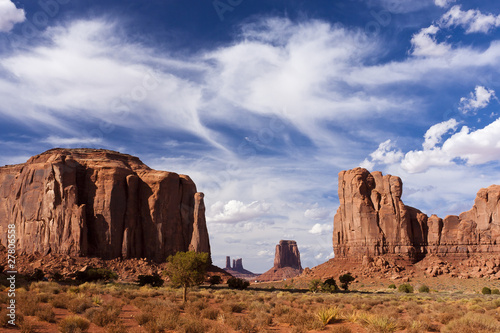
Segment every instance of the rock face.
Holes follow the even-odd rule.
[[[296,241],[290,240],[280,240],[279,244],[276,247],[274,263],[274,268],[278,268],[289,267],[297,269],[302,270],[300,259],[300,254],[297,245]]]
[[[123,258],[145,258],[160,262],[165,260],[167,256],[177,252],[191,250],[211,253],[206,225],[203,193],[198,193],[192,180],[187,176],[169,172],[152,170],[135,157],[107,150],[79,149],[53,149],[31,158],[24,164],[0,167],[0,243],[7,245],[7,224],[16,224],[17,248],[21,253],[62,254],[77,256],[93,256],[104,259]]]
[[[274,265],[270,270],[259,276],[256,279],[260,281],[276,281],[294,277],[299,275],[303,272],[300,259],[300,253],[296,241],[290,240],[280,240],[279,244],[276,247]]]
[[[405,205],[401,202],[402,184],[400,177],[388,175],[383,176],[381,172],[369,172],[361,167],[352,170],[340,172],[338,190],[340,205],[334,218],[334,230],[333,239],[335,258],[359,258],[383,255],[396,255],[414,261],[418,261],[430,253],[442,255],[459,255],[466,256],[476,253],[485,253],[500,252],[500,248],[496,244],[500,239],[500,186],[494,185],[479,191],[473,209],[458,216],[448,216],[442,219],[434,215],[429,217],[416,209]]]
[[[226,256],[226,267],[224,270],[232,275],[236,277],[247,279],[251,279],[257,275],[243,268],[242,259],[242,258],[237,259],[233,259],[233,264],[231,268],[230,263],[230,256]]]

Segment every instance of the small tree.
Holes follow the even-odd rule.
[[[309,282],[309,291],[313,292],[314,293],[318,292],[321,285],[321,280],[317,279],[314,279]]]
[[[490,288],[487,287],[483,287],[482,290],[482,294],[490,294],[492,293]]]
[[[321,284],[321,288],[322,292],[327,292],[332,293],[338,291],[338,288],[336,282],[334,278],[330,278],[326,280]]]
[[[222,282],[222,278],[218,275],[213,275],[215,276],[211,276],[209,279],[210,286],[217,285],[221,283]]]
[[[350,273],[345,273],[347,274],[344,274],[339,277],[340,285],[341,288],[347,291],[350,283],[355,280],[354,277],[352,277]]]
[[[174,287],[183,287],[183,302],[186,302],[188,288],[198,285],[204,282],[206,276],[206,272],[209,265],[209,257],[208,253],[198,253],[191,251],[187,252],[177,252],[174,256],[169,256],[167,260],[169,264],[167,268],[166,272],[170,279],[171,283]]]

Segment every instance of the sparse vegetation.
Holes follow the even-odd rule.
[[[90,322],[84,318],[79,316],[69,316],[63,319],[62,319],[60,323],[59,324],[59,329],[61,333],[70,333],[87,332],[87,331],[90,326]]]
[[[421,293],[429,293],[430,291],[429,287],[425,285],[421,285],[418,290]]]
[[[118,277],[117,273],[109,269],[101,268],[88,268],[84,271],[80,271],[76,273],[76,280],[84,282],[107,281],[112,281],[117,279]]]
[[[187,252],[177,252],[174,256],[169,256],[167,260],[169,264],[166,272],[170,279],[171,283],[174,287],[183,287],[183,301],[186,302],[188,288],[198,285],[204,282],[207,268],[209,264],[209,257],[208,253],[197,253],[193,251]]]
[[[391,284],[387,287],[390,289],[396,289],[397,288],[395,284]]]
[[[227,283],[229,288],[233,289],[237,289],[242,290],[247,289],[250,284],[249,282],[243,279],[234,277],[229,279],[228,279]]]
[[[398,287],[398,291],[404,293],[413,293],[414,289],[412,288],[414,287],[409,284],[403,284]]]
[[[321,290],[324,292],[328,293],[332,293],[338,291],[338,287],[334,278],[330,278],[326,280],[321,284]]]
[[[345,273],[347,274],[344,274],[339,277],[340,285],[341,288],[347,291],[349,287],[349,284],[355,280],[354,277],[352,277],[350,273]]]
[[[155,273],[151,275],[139,275],[138,278],[137,282],[139,286],[151,285],[153,287],[161,287],[164,283],[164,281],[159,274]]]
[[[487,295],[485,294],[490,294],[492,293],[491,289],[487,287],[483,287],[481,293]]]

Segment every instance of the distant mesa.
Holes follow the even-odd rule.
[[[182,251],[211,252],[205,218],[204,194],[197,191],[195,183],[188,176],[170,172],[152,170],[136,157],[108,150],[96,149],[53,149],[31,158],[24,164],[0,167],[0,243],[5,246],[7,242],[8,223],[16,224],[17,248],[21,254],[49,254],[96,257],[103,259],[126,258],[144,258],[163,263],[169,255]]]
[[[276,247],[274,264],[273,268],[255,278],[260,281],[278,281],[295,277],[301,274],[303,270],[301,265],[300,254],[296,241],[290,240],[280,240],[279,244]]]
[[[442,219],[435,215],[429,217],[417,209],[404,205],[401,199],[403,188],[401,178],[390,175],[384,175],[377,171],[371,173],[364,168],[356,168],[351,170],[339,172],[338,191],[340,205],[334,218],[333,247],[336,259],[347,259],[362,260],[363,257],[383,256],[393,256],[416,262],[430,255],[442,257],[466,258],[473,255],[500,254],[500,185],[494,185],[479,190],[472,209],[457,216],[449,215]]]
[[[241,258],[237,259],[233,259],[232,263],[232,267],[231,265],[231,261],[230,256],[226,256],[226,267],[223,269],[227,272],[236,277],[247,279],[251,279],[258,275],[243,268],[242,260],[244,260]]]

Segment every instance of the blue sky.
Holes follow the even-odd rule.
[[[403,201],[429,214],[457,214],[471,208],[478,189],[499,182],[500,136],[500,107],[496,92],[500,91],[500,9],[495,1],[405,0],[295,1],[274,0],[168,1],[153,0],[89,1],[65,0],[20,1],[0,0],[0,165],[25,162],[28,157],[54,147],[90,147],[111,149],[138,156],[151,167],[190,175],[205,195],[209,231],[215,264],[223,267],[225,256],[242,257],[245,268],[261,273],[272,266],[275,246],[281,238],[297,240],[304,267],[312,267],[332,257],[331,233],[334,213],[338,207],[337,172],[359,166],[400,176],[404,183]]]

